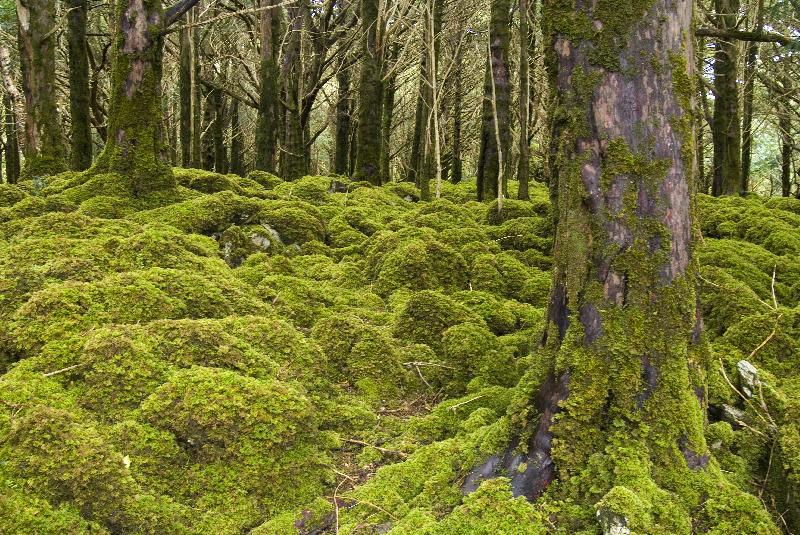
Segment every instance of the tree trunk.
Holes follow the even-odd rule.
[[[744,74],[745,79],[742,136],[742,192],[749,191],[749,180],[752,156],[752,128],[755,73],[756,61],[759,47],[757,42],[748,42],[746,46],[746,54]],[[755,24],[755,32],[763,31],[764,0],[758,0],[756,5]]]
[[[520,135],[519,140],[519,161],[517,173],[519,184],[518,199],[529,200],[530,152],[530,146],[528,130],[530,110],[530,73],[529,50],[530,43],[529,28],[529,9],[528,0],[519,0],[520,30],[520,47],[519,70],[520,83],[519,102]]]
[[[180,32],[179,41],[180,52],[179,61],[179,82],[180,116],[181,162],[184,167],[192,167],[192,135],[193,125],[192,94],[193,90],[192,83],[193,79],[192,72],[192,47],[190,41],[191,37],[189,29],[185,29]]]
[[[53,81],[56,65],[55,59],[57,44],[56,35],[53,31],[56,25],[56,0],[17,0],[18,38],[22,75],[22,86],[26,104],[25,141],[25,160],[22,175],[26,178],[56,174],[67,170],[66,159],[66,147],[62,131],[55,88]]]
[[[785,71],[781,77],[782,89],[778,111],[779,127],[781,138],[781,189],[783,198],[791,196],[791,177],[792,155],[794,148],[794,139],[792,129],[792,114],[794,111],[789,97],[792,93],[792,82],[788,74],[788,70],[786,66],[782,66]]]
[[[284,179],[291,180],[304,176],[307,172],[307,161],[305,155],[304,132],[301,118],[303,93],[302,89],[303,67],[301,52],[301,39],[304,22],[304,5],[302,1],[296,0],[288,5],[288,14],[290,30],[284,55],[281,76],[284,82],[283,92],[284,110],[284,136],[281,172]]]
[[[69,10],[68,15],[69,88],[70,92],[70,108],[72,128],[71,139],[71,157],[70,162],[72,170],[81,171],[87,169],[91,166],[93,148],[92,143],[89,89],[90,78],[86,36],[87,18],[87,0],[68,0],[67,6]]]
[[[209,171],[214,171],[215,159],[214,132],[215,113],[214,106],[214,99],[212,94],[213,90],[204,85],[205,92],[203,100],[203,116],[201,140],[202,154],[202,169]]]
[[[361,0],[362,53],[361,75],[359,82],[359,110],[358,117],[355,177],[359,180],[365,180],[376,185],[380,184],[381,118],[382,91],[381,54],[377,39],[377,31],[379,0]]]
[[[420,75],[418,92],[416,100],[414,120],[414,128],[412,136],[409,165],[406,178],[407,181],[414,182],[417,187],[420,187],[419,176],[420,178],[423,157],[424,143],[424,139],[426,136],[425,101],[424,94],[426,89],[425,85],[427,66],[427,55],[423,49],[420,65]]]
[[[481,147],[479,156],[477,173],[479,186],[478,190],[479,200],[498,197],[501,183],[506,183],[507,169],[501,169],[501,160],[507,165],[510,154],[510,124],[509,120],[510,102],[510,81],[508,63],[510,37],[509,33],[510,19],[510,0],[492,0],[488,57],[484,86],[484,93],[481,129]]]
[[[210,92],[210,103],[213,108],[213,126],[212,130],[213,136],[214,160],[214,170],[219,173],[227,174],[228,170],[227,150],[225,144],[225,136],[226,124],[224,98],[222,94],[218,89],[213,88]]]
[[[386,183],[391,182],[391,174],[390,170],[391,156],[391,133],[392,129],[396,84],[396,74],[392,74],[385,83],[383,92],[381,138],[380,165],[380,179],[382,183]]]
[[[244,162],[244,145],[242,131],[240,123],[239,106],[239,101],[234,99],[231,105],[231,124],[230,135],[231,139],[230,172],[243,177],[245,173]]]
[[[350,118],[351,109],[350,100],[350,68],[342,66],[337,74],[337,82],[338,86],[337,93],[334,168],[334,173],[341,175],[347,175],[349,170],[349,158],[351,121]]]
[[[462,149],[461,145],[462,129],[463,89],[463,43],[456,51],[453,70],[454,74],[453,118],[452,155],[452,163],[451,182],[456,184],[462,181],[463,177]]]
[[[739,42],[734,40],[720,40],[716,46],[714,69],[714,84],[715,88],[714,115],[712,130],[714,138],[714,180],[712,190],[713,195],[737,195],[741,190],[742,185],[741,140],[741,128],[739,108],[738,66]],[[735,29],[737,23],[740,4],[739,0],[715,0],[719,28],[725,30]]]
[[[596,512],[604,526],[616,516],[623,526],[630,521],[627,533],[652,533],[627,509],[637,503],[642,516],[662,507],[678,507],[681,499],[700,501],[710,489],[697,490],[710,458],[704,438],[703,340],[696,295],[697,266],[693,246],[692,197],[696,176],[692,110],[692,2],[688,0],[656,0],[630,4],[620,12],[611,3],[545,1],[543,15],[552,93],[558,96],[552,134],[551,184],[556,222],[553,283],[542,350],[543,363],[532,372],[543,386],[535,401],[537,409],[523,465],[511,475],[514,492],[533,500],[557,478],[554,499],[567,499],[591,511],[583,522],[573,517],[567,532],[583,531]],[[657,532],[689,532],[689,526],[669,524],[670,518],[656,517],[668,523]],[[582,31],[578,21],[590,21],[592,31]]]
[[[279,128],[278,105],[279,101],[278,84],[279,73],[278,64],[278,46],[280,26],[279,6],[261,11],[260,24],[260,39],[261,43],[259,71],[260,89],[256,133],[256,169],[272,172],[276,170],[277,143]],[[278,5],[272,0],[261,0],[261,7]]]
[[[3,96],[4,112],[5,148],[6,157],[5,162],[6,182],[13,184],[17,183],[20,176],[20,161],[16,115],[14,107],[11,99],[7,94]]]
[[[203,168],[202,138],[203,106],[204,101],[202,90],[202,85],[198,82],[201,78],[200,51],[200,32],[198,27],[191,30],[191,47],[192,71],[191,69],[192,81],[191,80],[192,93],[192,168]]]

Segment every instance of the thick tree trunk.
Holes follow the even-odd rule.
[[[381,52],[378,45],[377,32],[379,0],[361,0],[362,57],[361,72],[358,91],[359,97],[355,177],[360,180],[365,180],[377,185],[380,184],[381,118],[382,90],[382,69]]]
[[[703,341],[697,303],[692,198],[697,173],[693,141],[691,0],[655,0],[630,4],[621,12],[608,3],[544,1],[543,21],[550,44],[547,51],[552,93],[559,96],[554,117],[550,176],[556,222],[553,284],[540,364],[532,373],[543,386],[538,395],[531,391],[531,403],[538,405],[523,463],[511,474],[513,491],[532,499],[540,496],[555,478],[560,482],[551,496],[591,510],[596,503],[599,521],[628,527],[623,533],[644,533],[662,520],[661,533],[689,532],[690,526],[669,524],[672,519],[654,514],[652,523],[643,527],[641,515],[673,508],[684,499],[694,508],[710,489],[699,486],[715,476],[704,471],[710,459],[704,437]],[[564,532],[584,532],[582,522],[573,517]],[[589,21],[591,31],[582,31],[581,21]]]
[[[93,148],[92,143],[89,90],[90,78],[86,36],[87,20],[87,0],[69,0],[67,4],[68,12],[69,87],[70,93],[70,108],[72,128],[71,137],[71,152],[70,165],[73,170],[82,171],[91,167]]]
[[[342,66],[337,74],[337,82],[338,86],[337,93],[336,116],[335,146],[334,165],[334,173],[341,175],[347,175],[349,170],[349,159],[351,126],[350,81],[350,68]]]
[[[260,89],[256,133],[256,169],[272,172],[276,171],[276,164],[277,144],[279,128],[278,105],[279,101],[278,84],[279,73],[278,64],[278,50],[280,19],[278,6],[261,12],[260,25],[260,38],[261,42],[259,72]],[[276,6],[275,0],[261,0],[261,7]]]
[[[519,117],[520,123],[519,146],[519,162],[517,172],[517,178],[519,184],[518,199],[529,200],[530,151],[530,145],[528,132],[530,109],[530,73],[529,50],[530,43],[529,30],[529,7],[528,0],[519,0],[520,32],[520,46],[519,69],[520,84],[519,101]]]
[[[184,167],[192,167],[192,135],[193,125],[192,94],[193,90],[192,83],[193,79],[192,72],[192,51],[190,30],[185,29],[180,32],[179,41],[180,52],[179,61],[179,82],[180,118],[181,162]]]
[[[18,36],[22,75],[22,85],[26,107],[26,116],[24,138],[25,163],[22,174],[24,178],[56,174],[67,170],[66,159],[66,147],[61,125],[53,76],[56,71],[55,57],[57,44],[56,35],[53,30],[56,25],[56,0],[17,0]]]
[[[735,40],[720,40],[717,44],[714,66],[714,85],[715,89],[714,114],[712,129],[714,140],[714,179],[712,189],[713,196],[740,194],[742,185],[741,140],[741,125],[739,109],[738,61],[739,53],[739,42]],[[740,4],[740,0],[715,0],[719,28],[725,30],[735,29],[737,23]]]
[[[484,86],[484,93],[481,129],[481,147],[478,162],[477,176],[479,185],[478,192],[480,200],[497,197],[500,191],[500,183],[505,184],[510,153],[510,76],[508,64],[510,37],[509,33],[511,0],[492,0],[488,58]]]

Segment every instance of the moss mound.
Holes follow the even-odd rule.
[[[529,400],[544,373],[537,352],[550,291],[551,217],[548,191],[534,185],[529,202],[477,203],[474,183],[443,184],[441,199],[422,203],[418,190],[406,182],[377,187],[336,177],[312,176],[289,182],[259,170],[245,177],[175,169],[176,186],[132,198],[120,176],[64,173],[38,185],[0,186],[0,486],[0,533],[204,533],[237,534],[335,533],[354,533],[431,534],[560,533],[595,534],[623,524],[632,533],[776,533],[776,522],[798,525],[800,477],[800,383],[796,372],[800,358],[800,208],[795,200],[699,197],[703,314],[712,350],[708,382],[710,470],[730,483],[712,488],[702,476],[660,490],[649,478],[653,460],[639,458],[635,443],[621,443],[593,455],[582,475],[553,487],[534,505],[518,497],[509,478],[474,478],[473,469],[515,447],[515,431],[531,418]]]

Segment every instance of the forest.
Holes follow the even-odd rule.
[[[173,0],[0,0],[0,535],[239,535],[800,535],[800,0]]]

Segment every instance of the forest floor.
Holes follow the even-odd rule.
[[[549,195],[543,186],[533,188],[531,202],[508,200],[501,215],[495,203],[477,203],[473,183],[443,184],[442,199],[422,203],[414,187],[404,182],[378,188],[329,177],[307,177],[291,183],[259,171],[246,178],[176,168],[177,187],[131,199],[120,176],[67,173],[44,181],[0,188],[0,533],[209,533],[220,534],[355,533],[520,534],[549,532],[554,509],[512,498],[506,479],[491,480],[466,497],[461,486],[473,467],[506,448],[514,433],[514,414],[531,394],[518,385],[535,362],[549,292],[552,240]],[[769,508],[773,519],[735,514],[733,503],[685,514],[721,528],[713,533],[768,533],[798,525],[797,489],[800,484],[800,199],[715,198],[699,195],[696,206],[703,238],[699,246],[704,324],[714,352],[709,378],[708,441],[718,465],[732,483]],[[578,503],[576,516],[594,517],[592,508]]]

